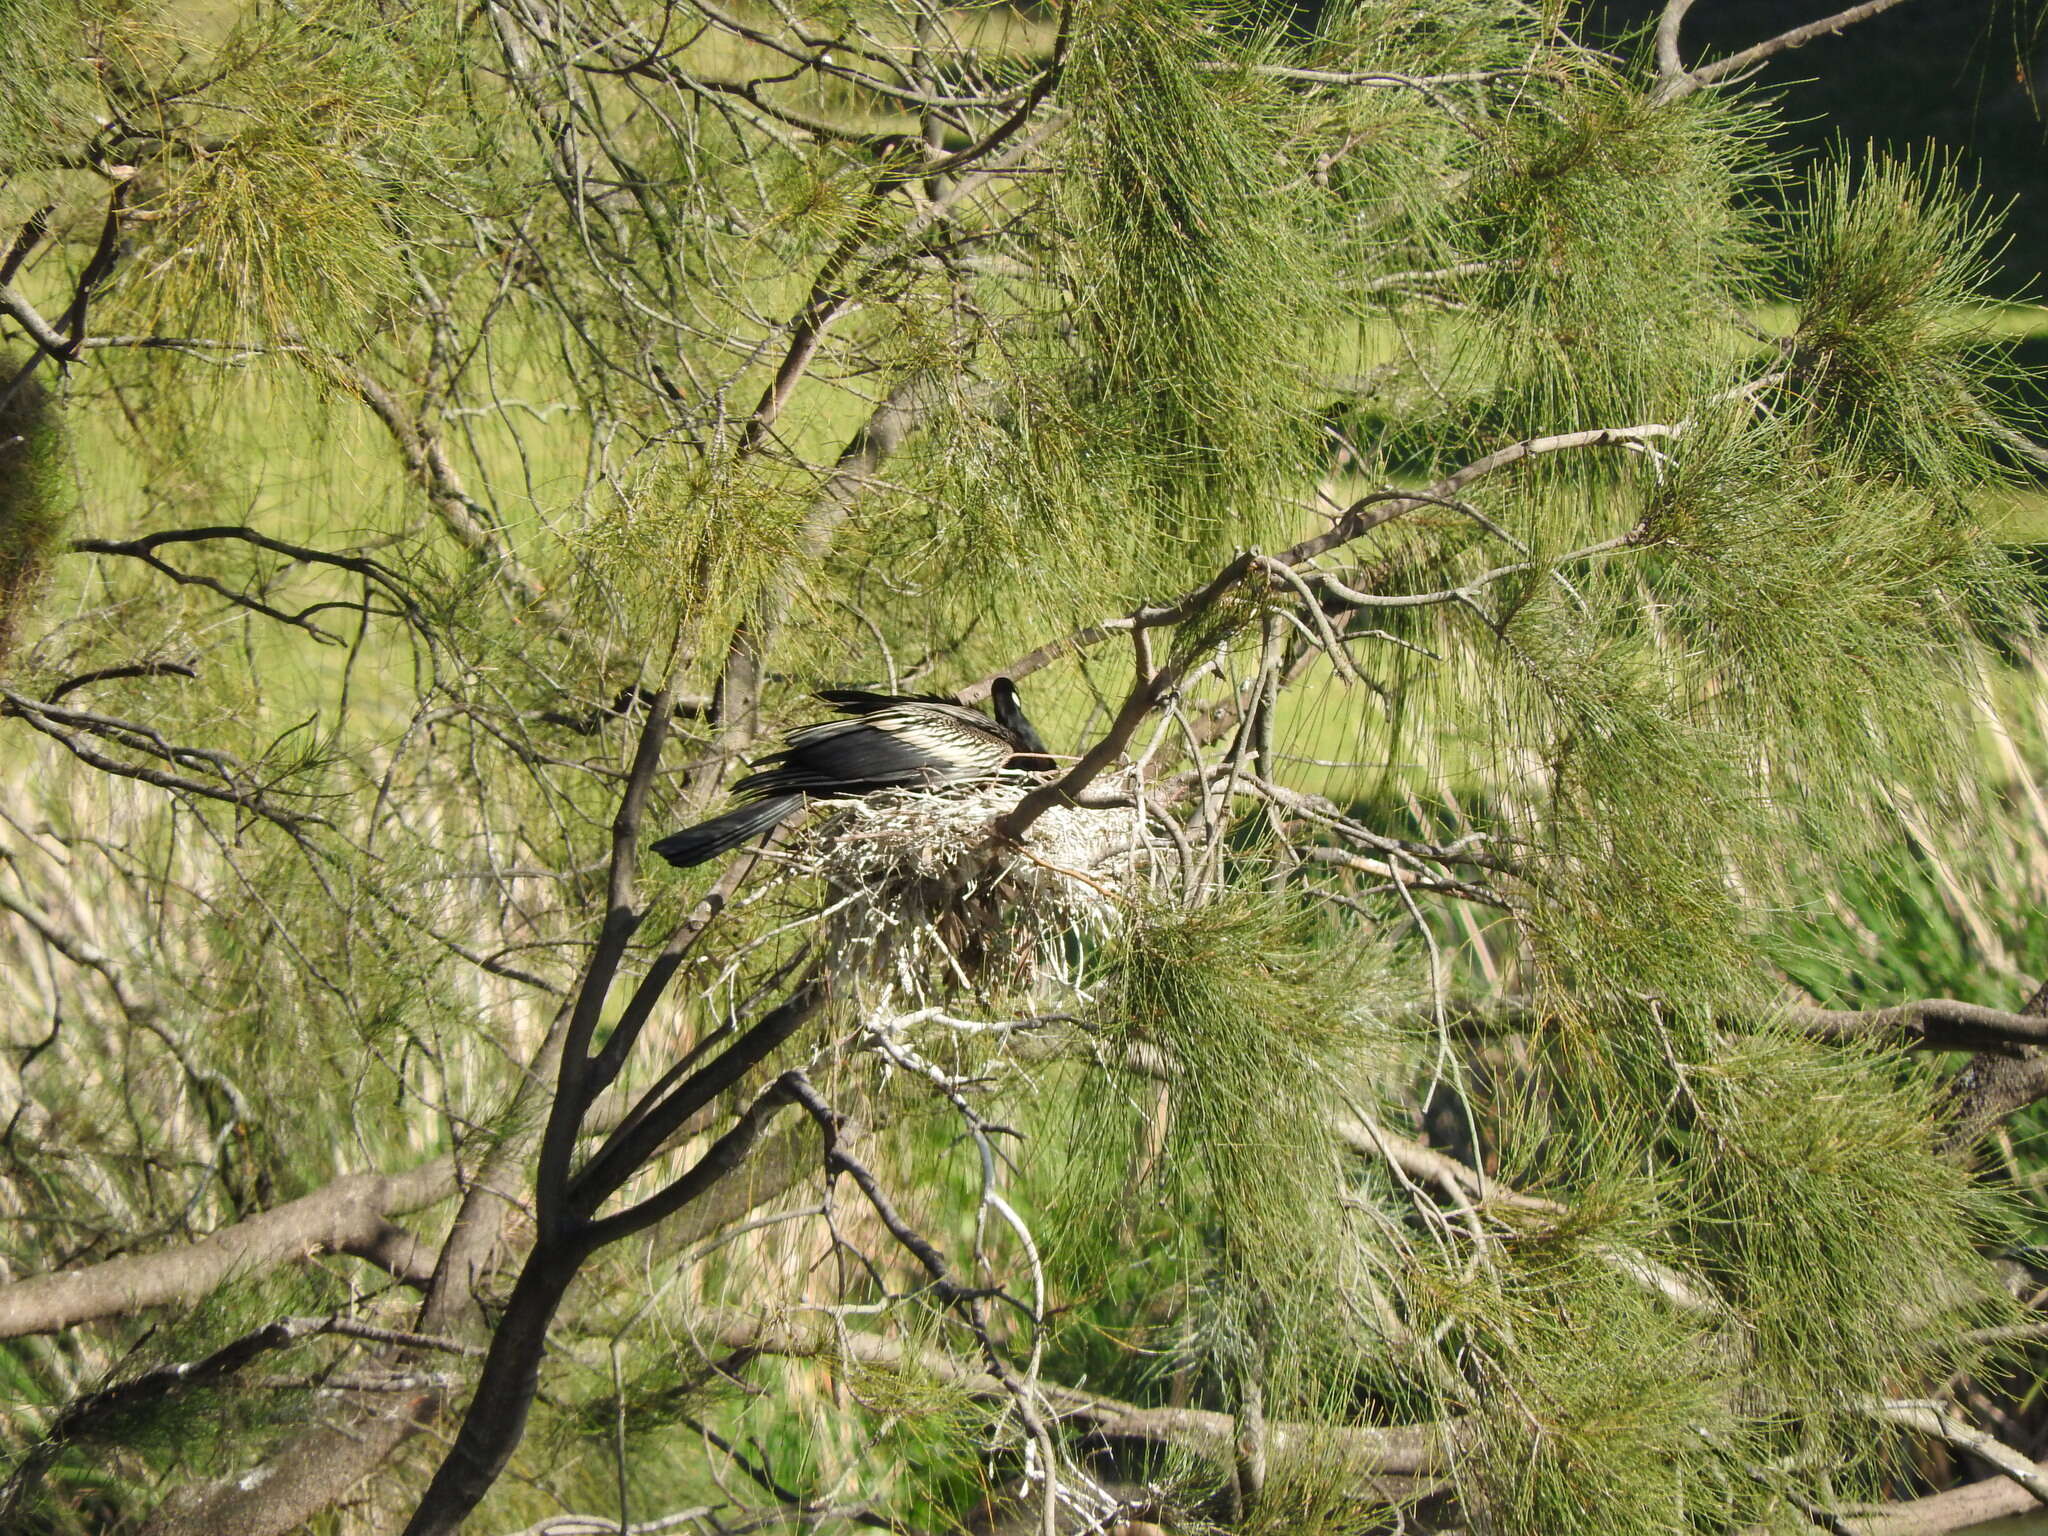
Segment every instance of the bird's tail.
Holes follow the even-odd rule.
[[[780,823],[802,803],[802,795],[783,795],[744,804],[722,814],[652,842],[652,849],[673,865],[685,868],[697,866],[733,849]]]

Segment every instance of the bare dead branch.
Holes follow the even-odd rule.
[[[71,547],[78,552],[138,558],[182,584],[196,584],[217,591],[231,601],[287,623],[311,629],[304,615],[286,615],[263,604],[251,594],[232,590],[211,578],[178,571],[155,553],[165,546],[223,541],[244,543],[299,563],[336,568],[358,576],[376,586],[398,604],[405,619],[424,634],[429,628],[403,577],[386,564],[364,555],[333,552],[291,543],[242,525],[214,525],[194,528],[164,530],[131,540],[76,540]]]
[[[117,665],[95,669],[69,678],[45,693],[44,702],[55,703],[74,690],[104,681],[153,676],[177,676],[192,678],[198,677],[197,668],[181,663],[164,661]]]
[[[0,309],[16,321],[43,352],[62,361],[71,355],[70,342],[42,316],[26,298],[7,285],[0,284]]]
[[[1678,49],[1678,31],[1692,0],[1671,0],[1658,29],[1657,48],[1661,80],[1652,98],[1659,102],[1671,102],[1745,72],[1779,54],[1841,31],[1901,4],[1904,0],[1866,0],[1827,17],[1788,30],[1716,62],[1685,71]]]
[[[2008,1445],[1961,1419],[1948,1405],[1934,1401],[1893,1401],[1862,1403],[1861,1410],[1874,1418],[1941,1439],[1981,1459],[2003,1476],[2024,1489],[2039,1503],[2048,1504],[2048,1473]]]
[[[148,725],[95,713],[63,708],[0,688],[0,715],[18,717],[87,764],[107,773],[234,806],[295,834],[310,826],[328,826],[324,817],[281,807],[253,780],[250,769],[222,751],[174,745]],[[204,780],[111,756],[89,744],[89,734],[182,767],[203,767],[218,777]]]

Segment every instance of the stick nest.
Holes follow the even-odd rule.
[[[827,887],[826,940],[846,976],[863,980],[875,1006],[913,1006],[957,995],[1039,990],[1049,983],[1073,982],[1086,936],[1108,933],[1158,863],[1143,812],[1130,808],[1054,807],[1033,823],[1020,846],[995,842],[991,826],[1033,787],[1032,781],[1011,778],[953,790],[887,792],[822,804],[826,814],[789,850],[787,873],[821,880]],[[1098,799],[1129,791],[1125,778],[1110,778],[1090,793]]]

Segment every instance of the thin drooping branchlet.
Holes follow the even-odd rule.
[[[1815,175],[1805,215],[1786,233],[1790,296],[1798,307],[1798,325],[1789,339],[1793,394],[1807,409],[1817,454],[1912,488],[1953,518],[1967,491],[2004,477],[2011,461],[2000,427],[2013,414],[2000,379],[2010,368],[1982,297],[2003,243],[1994,216],[1970,191],[1958,166],[1934,158],[1898,160],[1870,152],[1855,162],[1839,157]]]

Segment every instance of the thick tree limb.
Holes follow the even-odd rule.
[[[1979,1458],[2028,1493],[2037,1502],[2048,1505],[2048,1472],[2035,1465],[2030,1459],[1989,1434],[1966,1423],[1947,1406],[1935,1401],[1886,1401],[1865,1405],[1865,1411],[1875,1418],[1940,1439]]]
[[[2033,1001],[2017,1013],[1950,999],[1918,999],[1869,1009],[1833,1009],[1793,1005],[1772,1016],[1813,1039],[1831,1043],[1864,1042],[1933,1050],[1977,1050],[2005,1058],[2024,1057],[2031,1049],[2048,1044],[2048,1012],[2035,1012]],[[1548,1017],[1525,997],[1507,996],[1451,1002],[1448,1014],[1453,1025],[1471,1035],[1495,1035],[1541,1028]]]
[[[285,1536],[347,1496],[363,1480],[385,1471],[392,1456],[417,1432],[448,1412],[451,1394],[433,1389],[371,1405],[358,1401],[353,1413],[286,1441],[259,1466],[175,1497],[152,1516],[144,1536]],[[478,1281],[502,1268],[501,1235],[504,1219],[515,1210],[521,1166],[532,1154],[533,1134],[506,1137],[474,1181],[443,1256],[435,1287],[421,1313],[420,1330],[458,1336],[468,1333],[478,1312],[474,1294]],[[664,1247],[673,1250],[699,1242],[784,1194],[816,1167],[815,1147],[808,1138],[789,1138],[765,1146],[739,1175],[726,1180],[666,1224],[659,1233]],[[547,1058],[535,1062],[529,1081],[550,1081]]]
[[[279,1536],[297,1530],[381,1469],[415,1433],[447,1410],[449,1394],[436,1388],[374,1405],[358,1404],[333,1422],[318,1424],[282,1443],[261,1465],[198,1487],[180,1490],[152,1513],[142,1536]],[[565,1005],[556,1016],[523,1075],[507,1120],[516,1129],[497,1140],[466,1188],[416,1322],[421,1332],[452,1336],[478,1330],[483,1319],[478,1290],[505,1260],[505,1230],[525,1197],[523,1168],[539,1135],[540,1106],[552,1083],[571,1012]]]
[[[1805,1034],[1832,1042],[1869,1040],[1884,1043],[1903,1043],[1917,1048],[2006,1052],[2048,1044],[2048,1013],[2028,1012],[2012,1013],[1948,999],[1931,999],[1866,1010],[1791,1009],[1786,1017]]]
[[[556,1066],[556,1083],[542,1134],[536,1178],[536,1203],[541,1245],[555,1242],[566,1228],[564,1201],[577,1136],[598,1088],[591,1083],[596,1066],[590,1047],[618,968],[646,913],[635,906],[639,834],[646,798],[659,766],[675,699],[676,679],[672,670],[651,703],[636,744],[631,769],[612,824],[606,911],[568,1016]]]
[[[409,1349],[469,1353],[480,1352],[455,1341],[363,1325],[343,1316],[283,1318],[240,1336],[201,1359],[163,1365],[77,1398],[64,1407],[36,1446],[17,1465],[0,1491],[0,1521],[13,1521],[58,1449],[71,1442],[99,1434],[110,1420],[194,1388],[217,1385],[261,1357],[315,1336],[344,1336],[402,1345]]]
[[[2026,1514],[2041,1508],[2037,1500],[2025,1488],[2000,1476],[1925,1497],[1882,1506],[1853,1509],[1846,1516],[1859,1536],[1942,1536],[1946,1533],[1972,1528],[2006,1517]],[[2048,1463],[2035,1463],[2036,1471],[2048,1476]]]
[[[454,1158],[443,1155],[401,1174],[360,1174],[345,1176],[319,1190],[179,1248],[118,1258],[82,1269],[31,1277],[0,1288],[0,1339],[47,1333],[153,1306],[193,1303],[229,1280],[325,1252],[356,1253],[416,1279],[423,1268],[418,1244],[396,1241],[389,1218],[436,1203],[456,1192]]]
[[[1680,46],[1680,34],[1685,17],[1696,0],[1668,0],[1659,22],[1655,37],[1655,53],[1659,75],[1673,81],[1685,73]]]
[[[28,300],[11,287],[0,283],[0,310],[16,321],[43,352],[65,361],[73,355],[71,345],[33,306]]]

